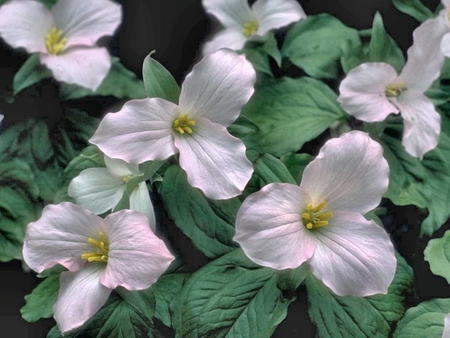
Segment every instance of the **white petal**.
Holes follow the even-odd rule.
[[[446,315],[444,319],[444,328],[442,336],[442,338],[450,338],[450,313]],[[450,0],[449,1],[450,3]]]
[[[450,57],[450,33],[447,33],[443,38],[441,42],[441,50],[444,56],[446,57]]]
[[[36,1],[24,1],[17,0],[10,1],[0,7],[0,36],[10,45],[15,48],[23,47],[30,53],[38,52],[47,53],[45,42],[46,36],[54,25],[54,20],[52,15],[48,9],[42,4]]]
[[[111,67],[110,57],[108,51],[104,48],[72,48],[59,55],[47,54],[40,54],[41,62],[51,70],[55,79],[61,82],[78,85],[95,91],[106,77]]]
[[[299,186],[287,184],[272,183],[246,198],[238,212],[236,219],[236,234],[233,240],[239,243],[245,254],[253,261],[260,265],[278,269],[296,268],[312,256],[316,246],[316,240],[312,233],[304,227],[301,218],[302,207],[304,203]]]
[[[105,155],[104,158],[105,164],[112,176],[113,176],[118,179],[122,179],[130,175],[139,175],[140,173],[138,164],[131,164],[119,159],[114,159],[109,157]]]
[[[247,0],[203,0],[202,2],[206,12],[214,16],[221,22],[223,26],[227,28],[232,27],[243,27],[244,24],[248,22],[252,22],[253,16],[249,6]]]
[[[107,301],[112,290],[99,283],[99,278],[104,269],[105,265],[100,263],[89,263],[82,269],[76,273],[68,272],[63,272],[60,277],[60,287],[57,301],[53,307],[55,319],[61,334],[79,327],[96,314]]]
[[[66,46],[68,48],[72,46],[94,46],[98,39],[103,36],[109,35],[113,35],[115,31],[121,22],[122,16],[122,10],[120,5],[112,1],[106,0],[59,0],[51,9],[56,22],[57,28],[63,30],[65,35],[68,39]]]
[[[309,261],[312,273],[335,293],[340,296],[349,295],[364,297],[380,293],[385,294],[394,277],[396,268],[396,261],[394,248],[385,230],[372,221],[367,221],[361,214],[350,212],[339,211],[334,213],[328,226],[313,230],[317,239],[317,246],[313,256]]]
[[[243,106],[248,102],[254,91],[254,84],[256,80],[256,74],[250,62],[246,60],[244,55],[239,55],[232,50],[223,49],[214,53],[206,55],[193,69],[187,76],[182,86],[179,105],[181,110],[194,116],[207,118],[213,122],[221,124],[227,127],[238,117]]]
[[[326,208],[331,211],[340,210],[345,210],[357,212],[364,214],[373,209],[380,203],[383,193],[387,190],[389,173],[388,163],[383,157],[383,148],[365,133],[358,131],[354,131],[343,134],[339,138],[329,139],[321,149],[318,156],[305,168],[300,186],[312,199],[313,207],[324,201],[328,202]]]
[[[423,92],[427,90],[431,85],[439,76],[444,61],[444,57],[441,50],[441,41],[445,34],[450,31],[442,15],[435,18],[427,20],[414,30],[413,35],[413,44],[407,51],[408,59],[399,77],[399,81],[405,83],[407,87]]]
[[[87,243],[88,237],[98,237],[98,232],[103,221],[101,218],[83,208],[68,202],[64,202],[57,205],[48,205],[43,209],[41,217],[37,221],[28,224],[24,240],[23,254],[25,262],[35,271],[39,273],[57,264],[61,264],[71,271],[77,271],[84,265],[86,261],[81,259],[81,254],[91,251],[92,245]]]
[[[259,26],[257,34],[262,36],[266,34],[268,31],[286,26],[303,18],[306,18],[306,15],[302,8],[296,0],[258,0],[252,5],[252,10],[258,20]]]
[[[441,0],[442,4],[447,8],[449,8],[450,6],[450,0]]]
[[[387,99],[385,92],[386,86],[395,81],[397,74],[394,68],[388,64],[384,63],[365,63],[351,70],[346,77],[341,83],[339,89],[340,95],[338,99],[344,110],[351,115],[360,120],[368,122],[382,121],[391,113],[398,113],[398,109]]]
[[[177,152],[173,142],[172,130],[175,117],[174,113],[178,106],[172,103],[159,98],[150,98],[152,99],[135,100],[127,101],[119,112],[107,114],[100,123],[98,129],[90,140],[90,142],[98,146],[107,156],[124,160],[131,163],[142,163],[149,160],[164,160]]]
[[[100,278],[100,282],[105,286],[113,289],[118,286],[122,286],[129,290],[139,290],[149,288],[164,273],[175,257],[168,250],[164,242],[157,237],[150,228],[148,218],[141,213],[129,210],[123,210],[109,215],[104,219],[108,227],[107,234],[110,243],[108,257],[108,261],[106,269]]]
[[[401,110],[401,114],[404,120],[404,131],[402,143],[408,153],[412,156],[422,159],[425,153],[437,147],[438,142],[441,129],[441,117],[430,100],[423,94],[414,90],[407,90],[398,97],[398,103]]]
[[[208,197],[214,199],[228,199],[241,194],[251,176],[253,171],[253,167],[251,163],[246,157],[245,150],[245,146],[241,140],[230,135],[225,127],[202,118],[198,118],[191,134],[179,134],[175,136],[175,145],[179,150],[180,154],[179,161],[181,167],[186,171],[188,181],[191,185],[200,189]]]
[[[237,51],[241,50],[244,46],[247,40],[240,29],[231,28],[229,29],[225,29],[219,32],[213,36],[211,40],[205,43],[203,47],[203,56],[207,55],[206,54],[215,52],[222,48],[227,48],[232,50]]]
[[[70,182],[68,189],[68,195],[76,200],[77,204],[97,214],[101,214],[115,207],[121,198],[125,188],[125,182],[111,175],[107,168],[89,168],[84,170]]]
[[[156,220],[154,210],[150,196],[149,191],[145,182],[141,182],[132,192],[130,198],[130,209],[135,210],[141,212],[147,216],[149,220],[150,227],[155,233],[156,227]]]

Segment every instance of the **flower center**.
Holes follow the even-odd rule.
[[[81,258],[84,259],[88,260],[88,262],[107,262],[108,257],[109,245],[109,244],[103,233],[104,232],[99,232],[99,240],[94,239],[92,238],[88,238],[87,242],[92,245],[96,247],[96,250],[91,252],[85,253],[81,255]]]
[[[333,212],[319,212],[327,205],[326,201],[324,201],[315,207],[311,205],[307,205],[306,209],[301,216],[303,223],[309,230],[321,227],[328,225],[328,219],[333,217]]]
[[[190,135],[193,131],[190,126],[194,126],[196,124],[196,120],[190,119],[188,114],[183,114],[185,115],[180,115],[173,123],[173,129],[183,135],[186,131]]]
[[[129,175],[123,178],[123,182],[126,183],[131,180],[134,176],[133,175]]]
[[[67,38],[63,36],[63,31],[54,27],[53,27],[47,35],[46,38],[45,42],[47,49],[50,54],[58,55],[62,53],[64,48],[67,41]]]
[[[397,97],[403,92],[407,90],[407,88],[403,83],[399,82],[400,83],[395,83],[388,85],[385,89],[385,93],[387,97]]]
[[[255,20],[252,21],[244,24],[243,29],[243,33],[246,37],[250,37],[251,36],[257,32],[259,28],[259,23]]]

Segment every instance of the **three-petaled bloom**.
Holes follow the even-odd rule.
[[[203,53],[205,54],[216,51],[221,48],[229,48],[237,51],[242,49],[247,41],[257,39],[262,37],[271,30],[283,27],[306,17],[306,14],[296,0],[257,0],[250,9],[248,4],[248,0],[203,0],[203,5],[206,11],[218,19],[224,27],[224,30],[215,35],[212,39],[204,45]]]
[[[49,68],[56,80],[96,90],[108,73],[111,66],[110,56],[106,48],[97,47],[96,42],[103,36],[112,35],[120,23],[122,14],[120,5],[108,0],[59,0],[50,10],[40,2],[32,0],[13,0],[0,7],[0,36],[11,46],[17,48],[23,47],[28,53],[39,53],[40,62]]]
[[[305,168],[300,186],[290,184],[272,183],[246,198],[237,214],[235,241],[239,243],[247,256],[258,264],[276,269],[289,269],[296,268],[307,261],[313,274],[338,295],[366,296],[386,292],[392,281],[396,270],[396,260],[393,246],[385,230],[374,222],[366,220],[363,215],[377,206],[388,185],[389,166],[382,155],[382,147],[366,134],[358,131],[353,131],[325,143],[316,159]]]
[[[54,317],[62,334],[80,326],[90,318],[104,305],[113,289],[120,286],[130,290],[141,290],[150,287],[166,270],[174,258],[162,240],[156,237],[149,226],[148,217],[136,211],[124,210],[110,214],[104,219],[81,207],[67,202],[56,205],[49,205],[44,208],[40,219],[29,224],[24,238],[23,257],[30,268],[39,273],[57,264],[66,267],[69,271],[62,272],[60,279],[60,287],[57,301],[54,306]]]
[[[226,129],[239,115],[242,108],[253,94],[256,75],[252,66],[244,57],[230,50],[223,49],[203,58],[187,76],[182,86],[178,105],[160,98],[152,98],[128,101],[119,112],[106,114],[90,142],[98,146],[108,156],[121,159],[131,163],[140,163],[151,160],[164,160],[174,154],[179,153],[179,164],[186,172],[189,183],[203,191],[206,196],[213,199],[226,199],[239,195],[245,187],[254,169],[245,154],[246,148],[242,141],[230,135]]]
[[[68,189],[68,195],[75,199],[77,204],[97,214],[101,214],[116,207],[122,198],[126,187],[127,182],[135,177],[144,175],[139,171],[139,165],[135,164],[130,164],[119,159],[114,159],[104,156],[104,161],[107,168],[89,168],[84,170],[70,182]],[[151,227],[155,224],[155,216],[153,207],[147,186],[145,181],[138,184],[129,197],[129,206],[131,210],[135,210],[143,213],[149,218]]]
[[[439,76],[444,59],[440,49],[440,40],[442,36],[442,32],[448,29],[440,18],[423,22],[413,33],[414,43],[408,50],[408,59],[399,76],[392,66],[386,63],[365,63],[351,70],[339,86],[340,94],[338,100],[344,109],[351,115],[363,121],[370,122],[382,121],[391,113],[400,113],[404,121],[404,131],[402,143],[407,153],[422,160],[424,154],[437,146],[439,140],[441,119],[432,102],[423,94]]]

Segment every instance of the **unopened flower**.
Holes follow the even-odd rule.
[[[306,262],[310,267],[313,274],[338,295],[366,296],[386,292],[393,279],[396,268],[396,260],[393,246],[385,230],[372,221],[366,220],[363,215],[377,206],[387,188],[389,170],[388,165],[382,154],[382,147],[366,134],[358,131],[353,131],[345,134],[338,138],[329,140],[322,148],[318,156],[305,168],[300,186],[290,184],[272,183],[246,198],[237,214],[235,241],[239,243],[246,255],[257,264],[276,269],[294,269]]]
[[[439,76],[444,59],[440,49],[440,39],[447,28],[441,17],[423,23],[413,33],[414,43],[408,50],[408,59],[399,76],[392,66],[386,63],[365,63],[351,70],[340,84],[340,95],[338,99],[344,109],[351,115],[363,121],[370,122],[382,121],[391,113],[400,113],[404,121],[404,131],[402,143],[408,153],[413,156],[422,159],[425,153],[435,148],[439,140],[441,119],[432,102],[423,94]]]
[[[229,48],[237,51],[242,49],[246,41],[257,39],[262,37],[271,30],[283,27],[306,17],[306,14],[296,0],[257,0],[250,9],[248,4],[248,0],[203,0],[203,5],[206,11],[217,18],[224,27],[224,30],[216,34],[211,41],[207,42],[204,47],[203,52],[205,54],[216,51],[221,48]]]
[[[142,175],[137,164],[130,164],[124,161],[117,159],[112,159],[106,156],[104,158],[106,168],[89,168],[84,170],[70,182],[68,189],[68,195],[75,199],[77,204],[97,214],[101,214],[114,208],[122,198],[128,181],[135,177]],[[151,226],[155,224],[155,216],[153,207],[147,186],[145,181],[138,184],[130,195],[129,204],[130,209],[142,212],[149,218]]]
[[[239,195],[245,187],[254,169],[245,154],[245,146],[241,140],[230,135],[226,129],[239,115],[242,108],[254,92],[255,71],[245,57],[230,50],[223,49],[203,58],[187,76],[182,86],[178,105],[160,98],[152,98],[128,101],[119,112],[106,114],[90,142],[98,146],[102,152],[111,157],[121,159],[131,163],[141,163],[151,160],[164,160],[174,154],[179,153],[179,164],[186,172],[189,183],[203,191],[207,197],[215,199],[226,199]]]
[[[120,5],[108,0],[59,0],[50,10],[40,2],[32,0],[12,0],[0,7],[0,36],[10,45],[15,48],[23,48],[30,53],[39,53],[40,62],[49,68],[56,80],[89,88],[95,91],[107,75],[111,66],[110,56],[107,50],[96,46],[97,40],[103,36],[112,35],[120,23],[122,14]]]
[[[70,270],[62,273],[60,277],[60,287],[57,301],[54,306],[54,317],[61,332],[64,333],[81,326],[104,305],[113,289],[120,286],[130,290],[140,290],[149,288],[166,270],[174,258],[162,240],[156,237],[150,228],[148,218],[139,212],[128,210],[123,210],[109,215],[104,219],[81,207],[70,203],[64,202],[57,205],[49,205],[44,208],[40,219],[28,225],[24,240],[23,257],[30,268],[39,273],[58,264]]]

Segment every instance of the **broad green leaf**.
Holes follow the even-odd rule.
[[[112,66],[107,76],[95,92],[89,89],[72,84],[68,84],[62,83],[60,89],[60,98],[63,100],[77,99],[90,96],[113,96],[120,99],[142,99],[147,97],[143,81],[137,78],[135,74],[123,66],[120,62],[118,58],[111,58]]]
[[[423,4],[420,0],[392,0],[394,6],[400,11],[411,16],[417,20],[422,22],[434,16],[430,9]]]
[[[216,258],[236,249],[237,245],[232,239],[235,232],[234,228],[235,218],[241,203],[238,198],[234,198],[226,200],[211,200],[205,197],[201,191],[189,185],[187,181],[186,173],[177,165],[170,166],[165,174],[160,193],[166,209],[170,217],[186,236],[190,238],[196,247],[208,257],[212,258]]]
[[[342,54],[340,58],[341,65],[343,70],[346,74],[351,70],[364,62],[368,62],[369,58],[369,47],[367,44],[363,44],[359,38],[358,40],[349,40],[345,41],[343,45],[341,46]]]
[[[405,315],[398,323],[395,331],[393,337],[396,338],[442,338],[444,326],[444,319],[447,314],[450,313],[450,299],[435,299],[427,301],[421,303],[415,307],[408,309]]]
[[[425,260],[430,264],[430,270],[436,275],[444,277],[450,285],[450,231],[446,231],[443,237],[437,239],[433,239],[428,242],[427,246],[424,251]]]
[[[143,66],[143,77],[146,93],[149,98],[155,97],[164,99],[173,103],[178,104],[180,93],[180,88],[175,80],[168,70],[152,57],[153,51],[144,59]]]
[[[300,21],[291,28],[286,36],[284,43],[281,50],[282,55],[288,58],[292,63],[301,68],[310,76],[320,78],[337,78],[339,70],[339,60],[342,54],[342,46],[348,41],[352,41],[356,43],[359,39],[358,32],[354,29],[348,27],[336,18],[327,14],[311,15]]]
[[[229,338],[236,337],[270,337],[279,323],[286,317],[288,304],[293,300],[284,298],[281,291],[277,286],[277,271],[269,268],[262,268],[250,261],[240,249],[234,251],[208,264],[193,274],[187,281],[181,292],[174,301],[173,312],[174,310],[173,324],[176,331],[176,337],[190,338],[205,337]]]
[[[314,157],[308,154],[293,154],[284,156],[280,160],[284,163],[294,179],[295,179],[296,184],[300,185],[301,181],[303,172],[306,167],[314,158]]]
[[[245,55],[247,60],[251,62],[255,71],[269,75],[270,77],[274,77],[273,76],[272,70],[270,65],[269,56],[265,53],[258,49],[246,49],[245,51],[244,49]]]
[[[46,78],[52,77],[52,73],[45,66],[40,63],[39,54],[38,53],[31,55],[28,59],[22,66],[15,75],[13,81],[13,87],[14,95],[16,95],[21,91],[26,88]]]
[[[236,137],[243,136],[249,134],[254,134],[258,132],[259,130],[257,126],[249,119],[243,115],[239,115],[239,116],[231,125],[227,127],[229,133]]]
[[[151,321],[155,313],[156,303],[152,288],[151,286],[147,289],[136,291],[130,291],[122,287],[119,287],[115,289],[122,299],[126,301],[130,305],[138,312],[146,318]]]
[[[264,73],[272,77],[273,77],[273,74],[270,62],[271,57],[276,63],[279,68],[282,62],[282,56],[280,51],[278,48],[277,41],[273,33],[266,34],[265,41],[259,42],[251,42],[247,43],[243,51],[245,54],[247,59],[252,63],[254,68],[258,72]]]
[[[255,93],[241,113],[257,125],[260,131],[252,137],[260,146],[264,152],[277,156],[297,151],[307,142],[317,137],[336,121],[348,117],[337,102],[337,96],[328,86],[317,80],[307,77],[295,79],[285,77],[278,79],[267,79],[261,85],[257,86]]]
[[[386,338],[391,330],[391,325],[402,317],[405,310],[403,303],[404,299],[404,295],[412,283],[413,275],[412,270],[401,256],[397,254],[397,269],[395,277],[388,290],[388,294],[384,295],[376,295],[368,297],[337,296],[320,281],[311,275],[306,280],[309,308],[309,315],[317,327],[319,337],[323,338],[327,337],[332,338]]]
[[[261,180],[261,187],[270,183],[284,183],[297,184],[289,171],[286,167],[284,163],[275,157],[269,154],[265,154],[257,158],[254,162],[254,175],[258,176]]]

